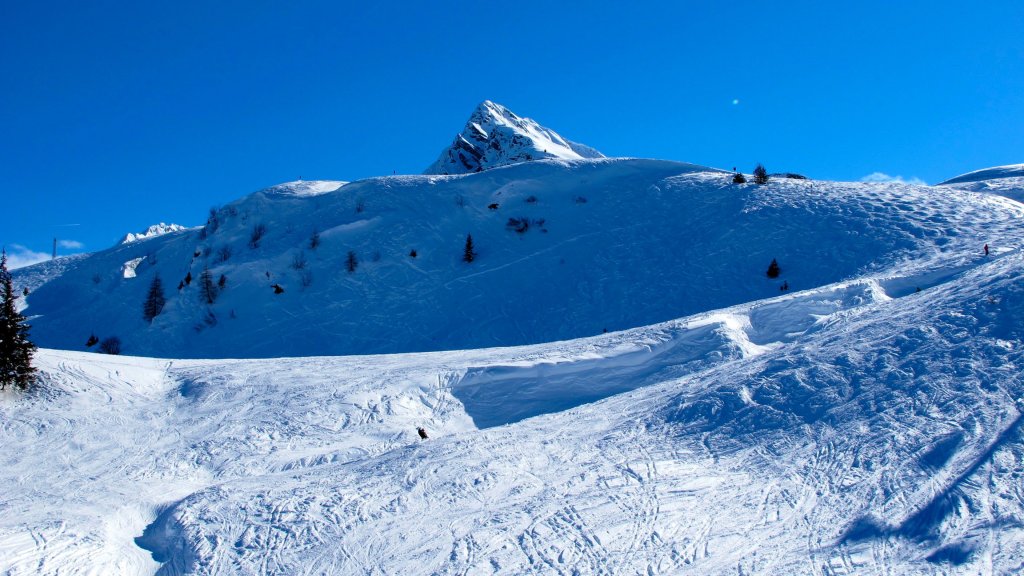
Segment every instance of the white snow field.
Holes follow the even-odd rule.
[[[14,574],[592,574],[1012,574],[1024,569],[1024,445],[1020,436],[1024,323],[1024,255],[1016,250],[919,277],[866,277],[623,332],[527,347],[396,355],[253,360],[160,360],[44,350],[37,355],[44,381],[34,394],[3,393],[0,412],[0,572]],[[432,438],[418,441],[414,427],[425,426]]]

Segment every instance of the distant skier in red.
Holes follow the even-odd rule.
[[[417,431],[421,439],[426,439],[428,438],[427,431],[423,428],[418,426]]]
[[[987,257],[989,254],[989,247],[987,243],[984,246],[984,252]]]

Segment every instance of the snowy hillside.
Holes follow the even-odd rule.
[[[36,395],[0,394],[0,510],[0,573],[177,574],[249,573],[270,574],[572,574],[1007,574],[1020,572],[1024,548],[1024,445],[1020,436],[1024,331],[1024,256],[1016,249],[991,256],[944,257],[946,265],[899,276],[873,275],[624,332],[529,347],[386,356],[260,360],[170,361],[53,351],[38,354],[44,382]],[[426,426],[432,439],[419,442],[414,427]]]
[[[546,159],[574,160],[588,158],[604,158],[601,153],[587,146],[568,141],[553,131],[528,118],[520,117],[500,104],[485,100],[472,113],[463,130],[449,147],[442,152],[437,161],[425,170],[424,174],[460,174],[478,172],[495,167],[533,160]]]
[[[991,193],[1010,198],[1019,202],[1024,202],[1024,164],[1016,164],[983,169],[967,173],[948,180],[938,185],[943,186],[949,186],[965,190]]]
[[[515,345],[569,339],[645,325],[780,294],[783,283],[799,291],[878,271],[906,275],[967,265],[987,242],[997,253],[1019,247],[1022,205],[993,196],[919,186],[774,179],[764,186],[731,184],[728,174],[693,165],[651,160],[532,161],[463,176],[407,176],[376,178],[350,183],[290,183],[254,193],[220,209],[210,225],[115,247],[72,262],[62,275],[35,289],[27,300],[35,341],[46,347],[84,351],[89,336],[121,338],[124,353],[173,358],[261,357],[403,352]],[[162,280],[168,303],[151,324],[142,317],[143,302],[155,276]],[[213,304],[208,304],[199,284],[206,268],[213,283],[224,277]],[[472,264],[461,261],[469,232],[477,255]],[[778,259],[783,275],[772,281],[764,273],[773,258]],[[33,270],[15,271],[15,286]],[[348,272],[348,252],[357,260],[354,272]]]

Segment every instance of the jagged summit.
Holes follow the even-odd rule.
[[[140,241],[188,229],[184,226],[173,223],[169,224],[161,223],[149,226],[145,231],[138,233],[127,233],[118,244],[127,244]]]
[[[590,147],[569,141],[553,131],[528,118],[520,117],[505,107],[486,99],[474,110],[461,133],[456,136],[452,144],[442,152],[437,161],[425,170],[424,174],[458,174],[478,172],[491,168],[526,161],[548,158],[568,159],[603,158],[603,154]]]

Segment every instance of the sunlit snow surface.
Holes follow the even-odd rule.
[[[930,277],[869,278],[796,293],[622,333],[531,347],[407,355],[263,360],[165,361],[53,351],[38,354],[44,384],[31,396],[4,393],[0,480],[0,570],[16,573],[333,573],[645,573],[656,574],[1015,573],[1024,559],[1024,491],[1019,407],[1024,319],[1024,259],[1015,251]],[[415,426],[425,426],[432,438],[418,441]]]
[[[604,160],[521,164],[473,176],[373,179],[309,197],[260,192],[236,203],[213,247],[233,243],[225,303],[276,323],[259,332],[225,321],[198,331],[187,315],[201,309],[194,293],[171,291],[167,321],[150,339],[193,354],[174,326],[219,353],[318,344],[303,329],[323,330],[343,308],[319,305],[390,284],[401,288],[353,309],[366,332],[339,330],[333,337],[349,345],[368,334],[407,346],[425,324],[388,320],[385,311],[418,293],[451,318],[429,337],[463,338],[555,335],[557,327],[632,321],[635,329],[580,338],[515,347],[370,356],[256,359],[164,360],[52,350],[38,352],[41,383],[33,393],[0,393],[0,574],[1014,574],[1024,570],[1024,444],[1021,437],[1024,347],[1024,207],[1004,198],[943,187],[777,180],[764,187],[727,185],[727,175],[676,163]],[[62,286],[74,307],[96,306],[106,326],[145,341],[147,331],[131,313],[157,271],[169,286],[193,256],[199,234],[194,229],[17,271],[15,287],[31,287],[26,313],[57,314],[56,289]],[[312,225],[324,224],[317,273],[342,266],[344,252],[357,241],[379,246],[414,215],[416,237],[456,246],[445,258],[368,261],[358,282],[344,275],[298,300],[263,300],[251,309],[231,286],[257,282],[270,261],[283,271]],[[529,215],[531,194],[551,217],[550,232],[523,237],[503,227],[509,213],[486,208],[495,197]],[[261,248],[243,251],[254,215],[274,213],[280,219]],[[480,225],[481,260],[468,268],[457,260],[466,223]],[[43,314],[34,330],[81,344],[89,328],[70,322],[49,324]],[[770,254],[779,255],[790,293],[763,277]],[[566,307],[551,317],[508,313],[553,305]],[[123,279],[122,263],[143,256],[136,278]],[[673,311],[675,320],[644,325],[641,319]],[[384,245],[406,258],[407,237]],[[558,259],[585,263],[562,274]],[[582,278],[565,298],[563,278]],[[468,293],[472,307],[453,307]],[[663,266],[678,256],[685,269]],[[526,270],[534,282],[514,284]]]

